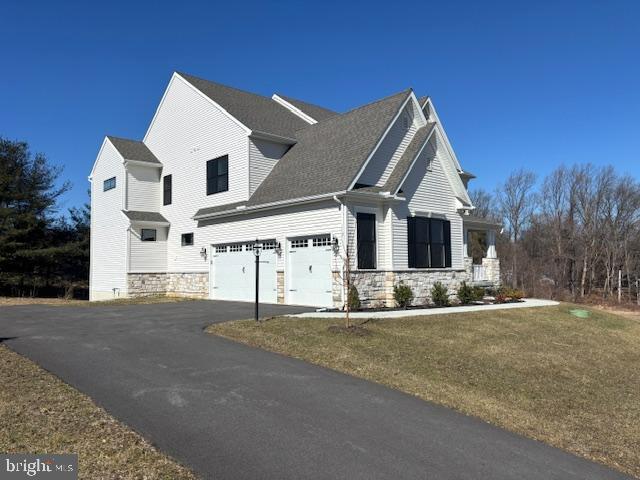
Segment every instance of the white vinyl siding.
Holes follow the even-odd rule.
[[[257,238],[262,239],[277,240],[281,244],[282,252],[277,261],[277,268],[283,271],[285,263],[285,248],[287,238],[325,234],[339,236],[341,224],[341,217],[338,204],[332,201],[315,205],[305,205],[286,208],[280,213],[261,217],[252,215],[223,219],[213,222],[201,227],[196,230],[196,243],[198,253],[201,247],[225,243],[252,243]],[[187,270],[208,271],[208,264],[198,255],[199,261],[190,265]]]
[[[373,204],[360,203],[356,204],[350,203],[347,210],[347,219],[348,233],[349,251],[352,269],[357,269],[357,223],[356,218],[358,212],[365,213],[374,213],[376,216],[376,270],[391,269],[391,263],[390,234],[391,227],[390,223],[389,208],[385,206],[380,206]]]
[[[159,212],[171,223],[167,247],[167,267],[169,271],[182,271],[205,270],[206,265],[200,255],[200,248],[206,245],[192,216],[201,208],[247,200],[249,195],[249,149],[246,131],[219,108],[179,77],[174,75],[144,142],[163,164],[162,175],[172,175],[172,205],[160,206]],[[229,191],[206,195],[206,162],[227,154],[229,158]],[[181,248],[181,233],[195,232],[195,248]]]
[[[129,272],[165,272],[167,264],[167,227],[158,227],[146,226],[143,228],[151,228],[156,230],[156,241],[141,241],[141,234],[142,227],[132,226],[129,230]]]
[[[106,139],[100,152],[92,175],[91,186],[91,226],[90,249],[91,270],[90,275],[90,300],[104,300],[111,299],[118,295],[125,296],[127,291],[126,274],[126,230],[128,221],[123,214],[125,184],[124,179],[125,172],[122,158],[110,141]],[[111,177],[116,177],[116,187],[105,192],[103,190],[103,182]]]
[[[158,212],[161,205],[161,191],[160,174],[161,170],[157,168],[142,166],[136,166],[129,164],[126,166],[127,174],[127,187],[126,210]]]
[[[392,209],[393,263],[395,269],[408,269],[407,240],[407,224],[406,219],[413,212],[418,216],[423,216],[429,213],[445,218],[451,222],[451,252],[453,269],[463,269],[463,250],[462,219],[456,208],[456,201],[453,190],[443,167],[448,161],[440,149],[436,150],[437,141],[432,140],[423,151],[402,187],[404,194],[408,200],[408,204],[395,205]]]
[[[250,195],[254,193],[255,191],[270,172],[279,159],[283,156],[290,147],[289,145],[266,141],[259,139],[249,138],[250,173],[249,181]]]
[[[415,106],[414,102],[409,101],[392,126],[387,135],[374,154],[371,158],[367,166],[357,182],[366,185],[384,186],[395,166],[411,141],[416,132],[424,123]]]

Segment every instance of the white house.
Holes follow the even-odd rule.
[[[462,169],[429,97],[419,98],[409,89],[341,114],[275,93],[270,99],[181,73],[174,73],[142,142],[106,136],[91,172],[91,300],[154,294],[185,295],[215,299],[249,301],[255,296],[255,261],[253,246],[257,238],[262,246],[260,261],[260,297],[263,302],[325,306],[343,306],[346,257],[350,263],[350,274],[365,304],[393,303],[393,286],[402,281],[412,286],[417,302],[426,300],[433,282],[441,281],[454,290],[462,281],[495,284],[499,281],[499,264],[495,252],[495,224],[471,216],[473,210],[466,182],[473,176]],[[466,236],[470,230],[486,231],[486,256],[473,262],[467,255]]]

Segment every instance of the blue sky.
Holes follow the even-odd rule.
[[[493,189],[511,170],[522,167],[543,175],[561,163],[588,162],[615,165],[619,171],[637,175],[640,159],[640,1],[600,1],[577,1],[321,2],[171,2],[171,6],[158,2],[3,2],[1,38],[2,70],[0,77],[0,136],[29,141],[33,150],[45,153],[53,162],[64,166],[64,175],[75,187],[63,198],[63,209],[86,201],[87,177],[105,133],[141,140],[174,69],[266,95],[278,92],[342,111],[413,86],[418,95],[430,94],[464,168],[479,175],[471,186]]]

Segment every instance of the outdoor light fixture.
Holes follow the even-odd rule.
[[[339,248],[338,238],[336,237],[334,237],[331,244],[332,246],[332,248],[335,254],[337,254],[339,250],[338,248]]]
[[[200,253],[201,257],[204,259],[205,262],[207,259],[207,251],[206,247],[202,247]]]
[[[275,251],[277,255],[281,255],[282,251],[281,243],[280,242],[276,242],[276,244]]]

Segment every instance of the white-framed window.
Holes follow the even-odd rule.
[[[215,252],[218,253],[226,253],[227,251],[227,245],[216,245],[215,248]]]
[[[304,248],[308,247],[309,244],[308,239],[294,239],[296,240],[291,240],[291,247],[294,248]]]
[[[141,228],[141,241],[146,242],[148,241],[155,242],[157,237],[157,233],[156,229],[147,229],[143,228],[142,230]]]
[[[181,244],[183,247],[186,246],[193,246],[194,244],[194,234],[192,233],[185,233],[181,235]]]
[[[322,236],[320,237],[313,237],[312,241],[313,247],[331,246],[331,240],[330,236]]]
[[[241,252],[243,249],[243,245],[241,244],[231,244],[233,245],[229,245],[229,252]]]
[[[116,177],[112,177],[103,181],[103,191],[105,192],[116,188]]]
[[[268,241],[262,242],[262,246],[263,250],[272,250],[276,249],[277,245],[277,242],[274,240],[270,240],[272,241]]]

